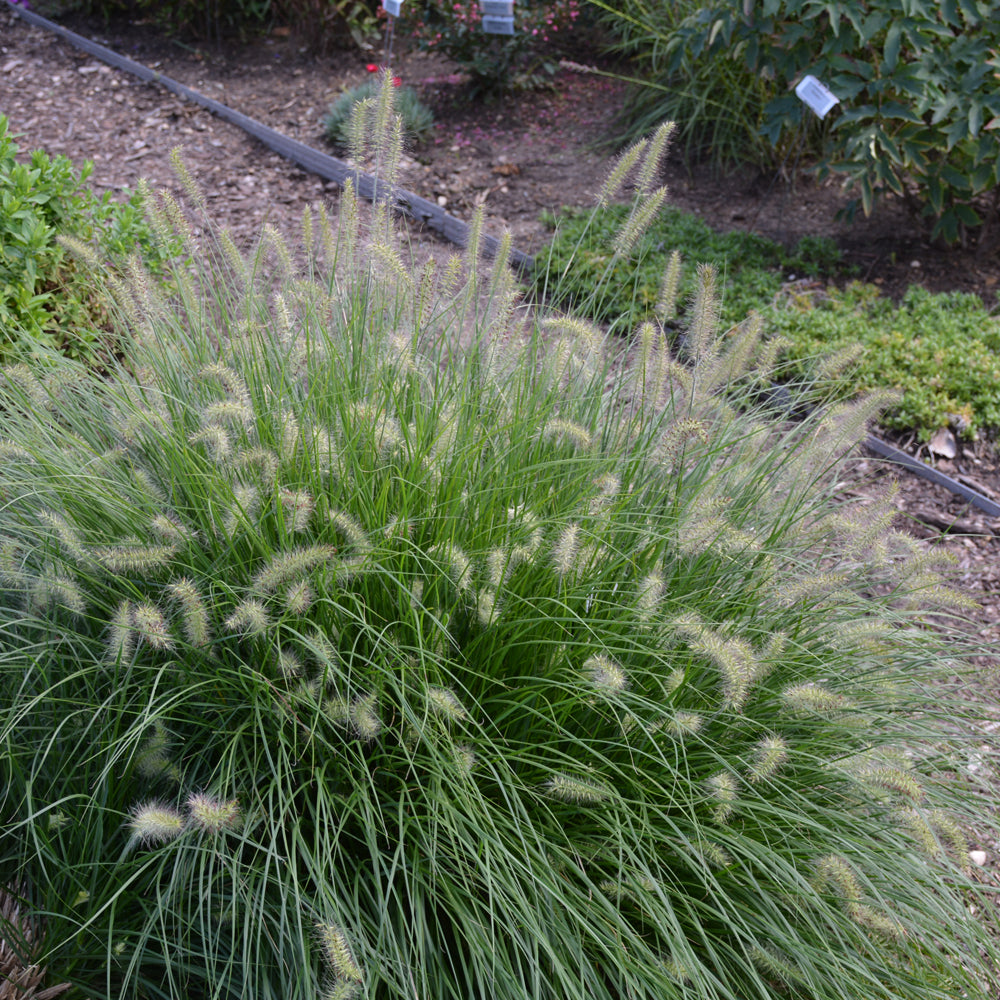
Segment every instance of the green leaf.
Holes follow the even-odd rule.
[[[862,23],[861,32],[861,40],[864,45],[869,45],[880,32],[886,29],[887,25],[891,23],[891,17],[889,13],[880,10],[876,10],[867,16]]]
[[[970,228],[976,228],[982,225],[982,220],[978,214],[970,204],[960,202],[953,205],[953,210],[959,220],[965,225]]]
[[[943,131],[946,141],[946,148],[949,152],[956,145],[964,139],[968,137],[967,122],[963,119],[958,119],[949,124]]]
[[[995,173],[997,161],[981,163],[970,172],[968,180],[974,194],[978,194],[986,190],[991,186],[991,182]]]
[[[905,161],[907,168],[922,173],[926,171],[929,161],[925,153],[926,147],[919,143],[908,140],[900,142],[900,147],[904,154]]]
[[[972,136],[977,136],[982,125],[983,114],[982,113],[982,105],[975,101],[970,105],[968,118],[969,126],[969,134]]]
[[[958,2],[966,21],[969,26],[977,26],[981,21],[981,16],[978,8],[974,0],[958,0]]]
[[[962,189],[967,186],[967,176],[950,163],[943,163],[938,174],[946,184],[953,188]]]
[[[895,70],[898,60],[900,51],[902,34],[900,23],[894,22],[887,31],[883,53],[884,69],[890,73]]]
[[[944,97],[933,106],[933,111],[931,119],[931,124],[938,124],[946,119],[952,110],[956,108],[958,102],[956,97],[952,95]]]
[[[861,177],[860,182],[862,207],[865,215],[870,215],[874,204],[874,192],[870,175],[866,173]]]
[[[897,194],[901,195],[905,192],[902,183],[890,164],[884,160],[879,160],[876,164],[876,173],[882,184]]]
[[[829,3],[826,8],[831,30],[834,36],[839,36],[839,32],[841,16],[841,11],[838,3]]]
[[[891,118],[900,120],[915,124],[922,124],[922,119],[914,113],[911,107],[895,100],[888,100],[881,103],[880,113],[883,118]]]
[[[958,6],[956,0],[939,0],[940,6],[940,13],[947,24],[952,25],[958,25],[960,21]]]

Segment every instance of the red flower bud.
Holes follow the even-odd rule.
[[[378,72],[379,66],[373,63],[370,63],[365,66],[367,72],[372,73]]]

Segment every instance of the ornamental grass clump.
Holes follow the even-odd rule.
[[[946,680],[961,672],[950,637],[921,625],[925,611],[958,597],[909,539],[884,527],[891,496],[862,512],[833,501],[833,475],[878,401],[820,410],[793,428],[744,407],[736,390],[758,326],[720,340],[702,301],[683,364],[669,354],[662,331],[649,324],[628,358],[584,323],[559,319],[527,333],[515,321],[513,284],[502,262],[490,273],[473,246],[441,270],[399,274],[400,247],[384,205],[364,228],[349,185],[338,229],[307,215],[301,252],[277,252],[273,232],[244,257],[224,235],[196,275],[180,272],[176,300],[157,302],[136,287],[122,305],[130,345],[113,377],[98,378],[62,358],[37,375],[4,370],[0,553],[3,810],[0,881],[45,922],[46,968],[90,997],[346,998],[747,1000],[753,998],[938,1000],[985,996],[995,949],[967,907],[988,908],[969,872],[961,830],[973,805],[959,778],[962,732]]]

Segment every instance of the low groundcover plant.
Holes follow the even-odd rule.
[[[922,613],[956,597],[935,573],[935,560],[889,529],[891,496],[865,508],[832,503],[830,475],[878,402],[829,409],[790,429],[742,407],[728,384],[769,361],[754,320],[724,342],[716,337],[712,270],[703,270],[683,363],[672,357],[656,324],[641,328],[633,355],[618,359],[594,328],[562,317],[523,335],[504,259],[488,274],[472,245],[438,274],[404,268],[384,205],[363,234],[349,186],[337,230],[307,214],[300,263],[272,230],[247,257],[222,233],[197,276],[179,268],[176,299],[161,303],[139,275],[120,295],[132,341],[113,378],[97,378],[64,359],[39,374],[19,365],[2,372],[0,588],[4,607],[0,728],[5,786],[0,878],[44,924],[47,966],[91,997],[657,998],[943,998],[986,996],[992,945],[966,906],[980,906],[961,831],[969,809],[954,759],[948,636],[921,627]]]

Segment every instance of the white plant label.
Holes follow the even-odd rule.
[[[382,0],[382,4],[383,8],[388,15],[395,17],[400,17],[403,0]]]
[[[805,75],[795,88],[796,95],[821,119],[839,102],[839,98],[818,79],[811,75]]]
[[[488,33],[506,35],[512,35],[515,33],[514,28],[514,21],[513,17],[499,16],[483,16],[481,20],[481,26],[484,33]]]

